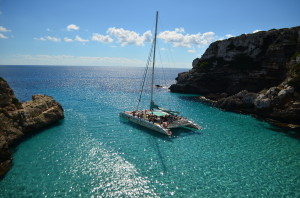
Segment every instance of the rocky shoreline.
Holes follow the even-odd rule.
[[[8,171],[12,163],[13,158],[11,150],[23,139],[40,130],[55,123],[64,118],[64,113],[61,104],[54,100],[52,97],[44,95],[32,95],[32,101],[29,101],[22,103],[16,98],[13,91],[8,84],[4,79],[0,77],[0,179]]]
[[[212,43],[201,58],[196,58],[193,62],[193,68],[188,72],[179,73],[176,79],[178,82],[170,87],[171,92],[192,93],[202,94],[199,100],[219,108],[230,111],[255,115],[266,120],[272,120],[284,127],[296,128],[300,129],[300,27],[282,29],[266,31],[262,31],[257,33],[244,35]]]

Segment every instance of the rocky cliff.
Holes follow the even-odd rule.
[[[44,95],[36,95],[32,96],[32,100],[21,104],[15,96],[13,91],[8,84],[4,79],[0,77],[0,177],[4,175],[8,170],[12,162],[12,157],[11,148],[15,146],[22,139],[27,135],[31,134],[37,131],[58,121],[59,120],[64,118],[64,114],[62,106],[51,97]]]
[[[171,92],[194,93],[202,94],[201,100],[209,103],[221,108],[234,111],[253,113],[264,117],[273,119],[288,123],[296,124],[300,124],[300,27],[295,27],[275,30],[263,31],[252,34],[243,35],[212,43],[201,58],[197,58],[192,62],[193,68],[188,72],[180,73],[176,79],[178,82],[170,87]]]

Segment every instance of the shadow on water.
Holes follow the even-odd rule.
[[[159,162],[161,165],[163,174],[169,172],[165,163],[165,160],[159,145],[159,140],[163,140],[163,142],[167,141],[168,142],[173,143],[173,139],[177,138],[176,139],[193,135],[202,135],[202,133],[198,131],[192,129],[184,128],[180,128],[172,129],[173,134],[172,136],[168,136],[164,134],[159,133],[145,127],[140,126],[136,124],[121,118],[120,117],[120,121],[125,124],[149,135],[150,135],[149,141],[153,148],[156,152]]]
[[[218,108],[220,111],[231,112],[240,114],[249,115],[253,117],[257,120],[265,123],[269,123],[271,125],[267,126],[266,126],[262,124],[262,127],[269,130],[279,133],[281,133],[285,134],[285,135],[295,139],[300,140],[300,127],[298,126],[295,128],[287,127],[287,125],[278,121],[273,120],[264,118],[259,115],[245,112],[238,112],[226,110],[219,108]],[[205,104],[209,106],[214,106],[212,105],[204,102],[200,100],[199,101],[199,96],[188,96],[182,95],[184,96],[178,96],[182,99],[188,101],[195,102],[199,102],[203,104]]]
[[[163,135],[166,136],[165,138],[171,139],[170,143],[171,142],[174,143],[172,140],[176,138],[176,139],[188,136],[195,135],[201,135],[203,134],[199,132],[195,132],[197,131],[186,128],[175,128],[177,129],[172,129],[173,134],[174,135],[170,136]],[[168,169],[166,165],[165,164],[165,160],[163,155],[162,152],[163,149],[160,149],[159,143],[157,138],[154,138],[158,136],[156,136],[152,135],[151,141],[154,149],[157,153],[157,156],[159,160],[162,167],[162,171],[164,174],[168,172]],[[156,132],[151,131],[151,134],[156,134]],[[162,135],[163,134],[160,134],[158,135]]]
[[[187,101],[196,102],[200,102],[199,97],[201,95],[188,95],[184,96],[179,96],[179,98]]]
[[[137,124],[131,122],[124,119],[120,118],[120,120],[122,123],[127,125],[140,131],[142,133],[146,133],[144,134],[150,135],[149,138],[150,146],[151,144],[154,150],[157,154],[158,160],[162,167],[162,172],[165,173],[167,172],[167,168],[165,164],[163,156],[160,148],[158,142],[159,139],[164,140],[162,141],[172,142],[172,137],[168,136],[164,134],[159,133],[145,127],[137,125]]]
[[[25,136],[17,141],[12,145],[12,151],[14,152],[18,149],[17,146],[21,143],[26,141],[30,139],[38,134],[39,134],[47,130],[49,130],[53,128],[58,127],[62,125],[63,125],[64,120],[63,119],[56,122],[51,124],[51,125],[43,127],[39,129],[37,129],[25,134]]]
[[[158,143],[158,139],[156,138],[151,138],[150,140],[152,146],[153,144],[153,147],[157,154],[158,159],[162,167],[162,172],[165,173],[168,171],[166,164],[165,166],[165,161],[160,148]]]
[[[292,130],[294,129],[292,129],[284,128],[276,126],[270,124],[269,126],[265,126],[263,127],[269,130],[271,130],[278,133],[282,133],[289,137],[294,138],[298,140],[300,140],[300,130],[299,128],[297,129]]]
[[[12,154],[12,160],[13,158],[13,154],[18,151],[18,145],[19,145],[23,142],[27,141],[32,138],[32,137],[49,129],[57,127],[63,124],[64,120],[60,120],[48,126],[44,127],[40,129],[34,130],[31,132],[25,134],[24,137],[20,138],[20,139],[13,143],[9,149]],[[7,171],[5,174],[0,177],[0,182],[6,177],[7,173]],[[8,171],[10,171],[14,165],[13,159],[12,162]]]
[[[199,130],[187,128],[181,127],[183,128],[178,128],[172,129],[173,135],[172,137],[175,138],[181,138],[189,136],[193,136],[198,135],[196,136],[202,135],[202,132]]]

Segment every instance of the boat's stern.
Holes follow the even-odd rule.
[[[199,130],[203,129],[202,128],[202,127],[195,123],[189,120],[189,124],[186,125],[186,127],[193,128]]]

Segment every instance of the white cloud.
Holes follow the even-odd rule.
[[[97,33],[94,33],[92,37],[92,38],[93,41],[97,41],[103,43],[109,43],[113,42],[113,39],[108,35],[105,36]]]
[[[184,33],[184,28],[180,27],[182,28],[175,28],[176,33],[177,32],[181,32]]]
[[[60,42],[62,40],[59,38],[48,36],[44,36],[46,37],[34,38],[36,40],[45,41],[49,40],[48,41],[56,42]]]
[[[49,28],[47,28],[46,31],[51,32],[53,31]]]
[[[12,31],[2,26],[0,26],[0,32],[10,32]]]
[[[77,35],[75,38],[76,39],[67,38],[69,37],[64,37],[64,41],[67,42],[72,42],[76,41],[84,43],[87,42],[89,42],[89,40],[84,39]]]
[[[93,65],[124,65],[129,66],[127,65],[139,66],[144,64],[145,62],[146,61],[135,59],[131,59],[124,57],[93,57],[85,56],[81,56],[77,59],[83,62],[88,62]]]
[[[73,42],[73,40],[67,37],[65,37],[64,40],[66,42]]]
[[[46,41],[47,39],[45,37],[42,37],[38,38],[34,38],[34,40]]]
[[[60,42],[62,40],[59,38],[48,36],[45,38],[50,41],[56,42]]]
[[[74,30],[79,30],[80,29],[79,26],[78,26],[74,24],[71,24],[67,26],[67,30],[69,31]]]
[[[150,42],[152,38],[152,34],[150,30],[145,32],[141,37],[140,34],[139,34],[133,31],[126,30],[122,28],[118,28],[112,27],[107,30],[107,33],[117,38],[118,41],[116,42],[121,43],[121,46],[125,46],[129,44],[140,46],[143,46],[145,42]]]
[[[196,50],[194,49],[189,49],[191,50],[187,50],[187,52],[192,53],[196,53]]]
[[[165,31],[160,33],[158,37],[159,38],[163,40],[164,42],[168,43],[172,43],[174,47],[184,47],[191,48],[194,46],[203,47],[211,43],[215,38],[215,33],[213,32],[208,32],[201,34],[200,33],[194,34],[184,34],[184,28],[175,28],[175,30],[173,31]]]
[[[260,30],[254,30],[253,33],[256,33],[262,31]]]
[[[16,64],[16,65],[20,64],[25,65],[23,64],[36,65],[67,65],[76,66],[80,65],[85,66],[140,66],[145,64],[145,60],[133,59],[128,58],[124,57],[104,57],[82,56],[76,56],[61,54],[63,55],[53,55],[39,54],[37,55],[17,55],[8,60],[6,56],[6,58],[5,62],[8,64]],[[0,59],[0,65],[4,61]]]
[[[6,39],[9,38],[1,33],[0,34],[0,39]]]
[[[123,57],[108,57],[86,56],[76,56],[64,54],[53,55],[43,54],[30,54],[8,55],[3,56],[2,57],[0,53],[0,65],[54,65],[87,66],[133,66],[140,67],[146,64],[145,60],[138,59],[134,59]],[[184,62],[177,62],[171,61],[173,62],[163,62],[163,65],[169,67],[190,68],[190,61]]]
[[[84,42],[82,43],[86,42],[89,42],[89,40],[86,40],[77,35],[74,40],[80,42]]]
[[[234,36],[230,34],[226,34],[226,38],[229,38],[234,37]]]

